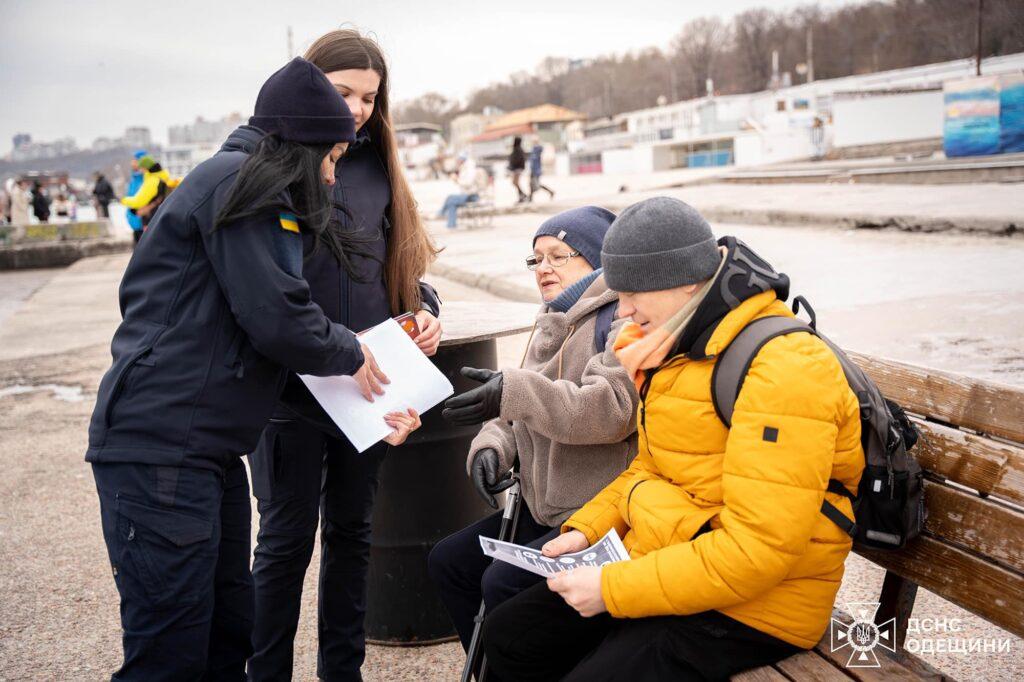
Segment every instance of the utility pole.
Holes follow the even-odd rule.
[[[982,26],[983,8],[984,0],[978,0],[977,7],[977,20],[976,43],[976,76],[981,76],[982,45]]]
[[[292,28],[289,24],[287,27],[287,49],[288,55],[287,57],[289,61],[294,57],[293,38],[293,33]]]
[[[806,40],[806,63],[807,69],[806,82],[810,83],[814,81],[813,50],[813,28],[808,25]]]

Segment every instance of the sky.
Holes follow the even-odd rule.
[[[197,115],[213,120],[235,111],[249,115],[262,81],[288,60],[287,27],[292,26],[295,54],[300,54],[320,34],[346,24],[377,37],[392,68],[392,101],[402,101],[433,90],[463,100],[475,88],[502,80],[515,71],[531,71],[547,56],[583,58],[655,46],[664,48],[687,20],[714,13],[726,19],[750,7],[790,8],[803,3],[785,0],[503,0],[413,0],[331,1],[196,0],[124,1],[0,0],[0,157],[10,152],[12,135],[24,131],[40,142],[71,135],[84,148],[98,136],[119,137],[127,126],[148,125],[157,141],[165,142],[169,125],[192,122]],[[820,0],[823,6],[841,5],[848,0]]]

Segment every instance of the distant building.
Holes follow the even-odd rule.
[[[13,136],[12,141],[12,147],[16,149],[22,146],[30,144],[32,141],[31,135],[27,133],[18,133]]]
[[[197,117],[194,123],[168,127],[168,140],[170,145],[184,145],[191,144],[204,145],[221,144],[235,128],[244,123],[242,116],[236,112],[215,121],[209,121],[201,117]]]
[[[624,113],[586,125],[582,139],[569,139],[566,153],[556,166],[570,173],[602,172],[613,173],[646,172],[679,168],[729,165],[748,166],[819,157],[827,153],[849,156],[892,153],[902,149],[935,151],[941,148],[943,109],[942,83],[974,74],[974,60],[961,60],[818,81],[747,94],[705,97]],[[1024,53],[983,59],[982,73],[990,75],[1024,70]]]
[[[557,150],[563,150],[566,146],[566,129],[571,124],[587,119],[585,114],[552,104],[544,104],[537,106],[510,112],[499,117],[490,123],[483,132],[471,139],[471,153],[474,159],[496,161],[508,155],[514,137],[536,135],[544,146]]]
[[[187,144],[169,145],[160,152],[158,160],[163,168],[173,177],[183,177],[201,163],[214,155],[220,147],[220,143],[214,144],[207,144],[191,143]]]
[[[12,151],[10,157],[12,161],[19,162],[57,158],[77,152],[78,148],[74,139],[70,137],[61,138],[52,142],[32,142],[29,135],[19,135],[14,137],[20,141]]]
[[[153,147],[152,137],[149,127],[136,126],[127,128],[123,137],[123,145],[136,149],[143,149],[147,150]]]
[[[483,133],[486,128],[503,114],[501,110],[494,107],[485,107],[481,113],[465,113],[453,118],[449,125],[450,135],[450,145],[453,152],[457,154],[469,148],[473,138]]]
[[[398,144],[398,154],[404,168],[416,179],[424,179],[438,176],[443,162],[445,143],[441,126],[429,123],[410,123],[395,125],[395,133]]]
[[[161,153],[161,164],[172,176],[183,177],[202,162],[213,156],[232,131],[244,122],[242,115],[236,112],[215,121],[210,121],[198,116],[193,123],[168,127],[169,146]]]

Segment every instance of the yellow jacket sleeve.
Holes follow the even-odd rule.
[[[585,534],[591,544],[595,543],[613,527],[621,538],[625,537],[629,527],[620,510],[620,504],[622,499],[634,485],[637,479],[649,477],[654,465],[646,446],[644,435],[641,432],[638,453],[629,467],[562,524],[562,533],[577,529]]]
[[[120,202],[127,207],[133,209],[139,209],[145,207],[155,198],[159,188],[160,177],[156,173],[146,172],[144,175],[143,181],[138,190],[135,194],[129,197],[123,197]]]
[[[661,615],[684,615],[746,603],[781,582],[806,550],[816,523],[833,463],[840,411],[848,388],[837,361],[824,344],[804,333],[776,338],[764,347],[752,364],[736,404],[723,462],[723,508],[716,528],[691,541],[667,546],[633,560],[605,566],[601,574],[602,594],[609,612],[615,617],[641,617]]]

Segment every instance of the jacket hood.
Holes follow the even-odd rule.
[[[773,289],[778,300],[784,301],[788,298],[790,281],[787,275],[776,272],[770,264],[758,255],[745,243],[733,236],[725,236],[718,240],[718,246],[726,248],[725,263],[714,280],[709,284],[710,290],[681,335],[672,355],[686,354],[692,359],[702,359],[709,356],[708,344],[722,320],[745,301]],[[717,348],[709,354],[718,353]]]
[[[263,130],[250,125],[242,125],[234,130],[228,137],[223,144],[220,151],[241,151],[247,154],[253,153],[256,145],[266,134]]]

